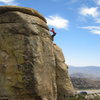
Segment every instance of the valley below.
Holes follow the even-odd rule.
[[[74,87],[77,91],[78,93],[84,91],[85,91],[89,94],[94,93],[100,93],[100,67],[92,66],[79,67],[73,66],[69,66],[69,71],[70,77],[72,81]]]
[[[82,92],[87,92],[87,94],[100,94],[100,89],[93,89],[95,90],[91,89],[84,89],[82,90],[76,90],[78,94]]]

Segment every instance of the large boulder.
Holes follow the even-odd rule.
[[[44,17],[35,10],[30,8],[11,6],[0,6],[0,100],[67,100],[67,96],[72,95],[74,94],[74,90],[67,71],[67,66],[65,65],[65,61],[62,52],[60,48],[53,44],[52,39],[50,35],[48,26],[46,25],[46,21]]]

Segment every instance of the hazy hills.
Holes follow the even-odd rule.
[[[78,89],[100,89],[100,80],[92,80],[88,78],[81,78],[71,77],[72,82],[74,87]]]
[[[69,66],[69,73],[72,77],[85,78],[98,79],[100,78],[100,67],[93,66],[79,67]]]
[[[69,71],[71,78],[73,84],[75,88],[80,89],[100,89],[100,67],[91,66],[83,67],[79,67],[69,66]]]

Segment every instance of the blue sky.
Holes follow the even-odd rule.
[[[68,65],[81,66],[89,66],[91,65],[96,66],[100,66],[100,0],[0,0],[0,5],[15,5],[32,8],[36,9],[38,11],[43,15],[44,15],[47,20],[48,24],[50,28],[54,27],[57,34],[54,41],[60,48],[62,48],[66,61],[66,62]]]

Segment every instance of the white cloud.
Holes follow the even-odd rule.
[[[0,2],[8,5],[16,5],[18,4],[14,1],[16,0],[0,0]]]
[[[47,23],[48,25],[53,26],[59,29],[67,29],[68,27],[69,21],[68,20],[56,15],[54,16],[52,16],[46,17]]]
[[[80,14],[84,16],[89,16],[96,17],[100,16],[100,12],[98,11],[98,7],[94,7],[88,8],[89,7],[84,7],[80,9]]]
[[[85,27],[80,27],[83,29],[87,29],[88,30],[94,34],[100,34],[100,26],[89,26]]]
[[[89,7],[82,7],[82,8],[80,8],[79,12],[80,14],[83,15],[83,16],[80,16],[80,17],[84,17],[85,18],[85,17],[89,17],[90,16],[93,19],[93,21],[95,21],[95,23],[100,23],[100,7],[91,7],[90,9]],[[84,16],[86,16],[84,17]],[[99,0],[100,1],[100,0]]]
[[[90,29],[88,30],[94,29],[98,30],[99,29],[100,31],[100,27],[98,26],[88,26],[86,27],[81,27],[84,29]]]
[[[100,34],[100,30],[91,30],[92,33],[96,34]]]
[[[100,0],[94,0],[94,2],[98,5],[100,5]]]

